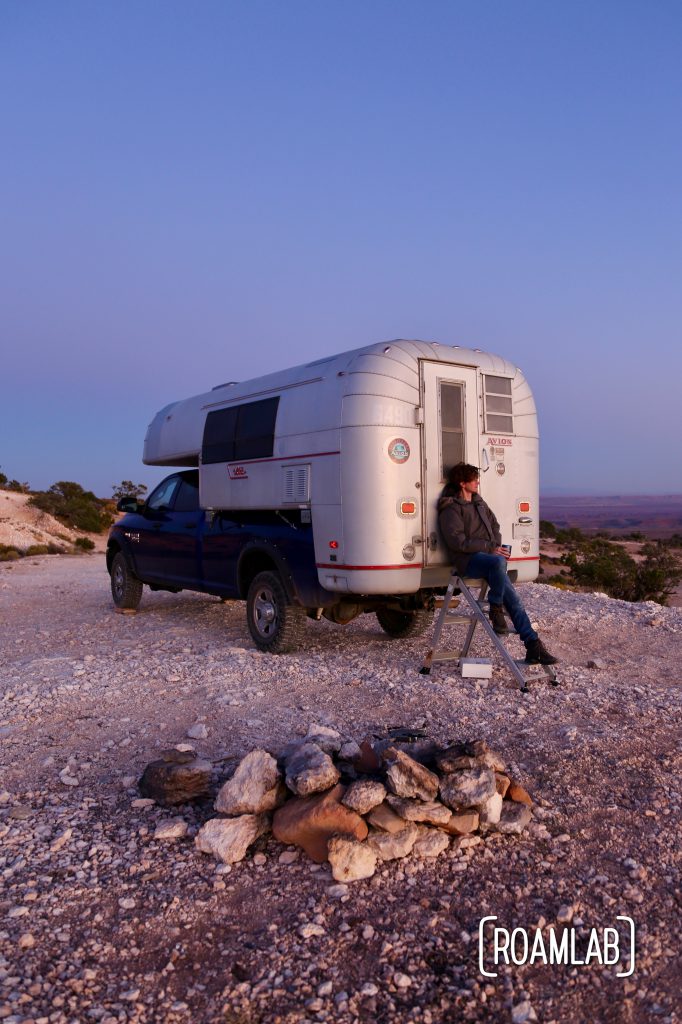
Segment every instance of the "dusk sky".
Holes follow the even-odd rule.
[[[41,489],[58,480],[75,480],[105,497],[123,477],[152,484],[165,474],[140,462],[147,423],[161,406],[231,379],[240,380],[386,339],[419,338],[495,351],[524,369],[541,415],[541,489],[581,493],[682,493],[682,5],[678,0],[573,2],[320,0],[163,2],[4,0],[0,6],[0,469]]]

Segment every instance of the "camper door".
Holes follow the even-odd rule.
[[[477,379],[477,369],[440,362],[421,361],[424,420],[423,466],[425,526],[425,565],[439,565],[448,562],[448,556],[438,533],[437,520],[437,502],[445,483],[448,470],[460,460],[479,466]]]

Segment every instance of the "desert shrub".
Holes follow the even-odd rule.
[[[52,515],[67,525],[77,529],[100,534],[111,523],[111,517],[103,508],[104,503],[91,492],[83,489],[81,485],[70,481],[61,481],[52,485],[48,491],[36,493],[29,499],[29,503]]]
[[[61,554],[65,554],[65,549],[53,543],[49,543],[47,547],[48,547],[48,554],[52,555]]]
[[[86,537],[78,537],[75,542],[75,547],[85,551],[90,551],[95,548],[95,544],[90,538]]]
[[[557,532],[557,528],[551,521],[543,520],[541,518],[539,525],[539,533],[541,538],[552,539],[556,537]]]
[[[555,537],[557,543],[571,547],[584,542],[588,539],[584,533],[577,527],[563,528],[557,529]]]
[[[11,546],[4,545],[0,545],[0,561],[13,561],[18,560],[21,556],[21,552],[17,549]]]
[[[0,472],[0,488],[4,488],[7,483],[8,479],[6,475],[2,472]]]
[[[49,552],[48,545],[42,544],[35,544],[26,549],[25,554],[27,556],[48,554]]]
[[[584,540],[562,558],[569,569],[572,580],[579,585],[594,590],[604,591],[612,597],[623,600],[638,602],[652,600],[664,605],[682,578],[682,568],[673,554],[660,542],[643,545],[640,552],[644,557],[641,562],[636,562],[621,546],[600,538]]]
[[[30,486],[28,482],[20,482],[14,479],[11,479],[5,485],[5,489],[20,493],[30,493]]]
[[[146,485],[140,483],[136,484],[129,480],[123,480],[119,485],[112,485],[112,500],[116,502],[125,497],[132,497],[141,502],[148,489]]]

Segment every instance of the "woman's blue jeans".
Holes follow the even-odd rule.
[[[489,585],[488,599],[490,604],[501,605],[505,608],[521,640],[526,644],[537,639],[538,635],[533,629],[522,602],[508,577],[506,559],[502,556],[484,553],[476,553],[470,557],[463,575],[468,578],[485,579]]]

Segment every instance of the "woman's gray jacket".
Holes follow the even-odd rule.
[[[440,532],[452,556],[453,564],[459,573],[463,573],[472,554],[483,552],[492,553],[501,543],[500,526],[493,512],[478,494],[473,494],[471,503],[457,496],[447,495],[447,487],[438,502],[439,524]]]

